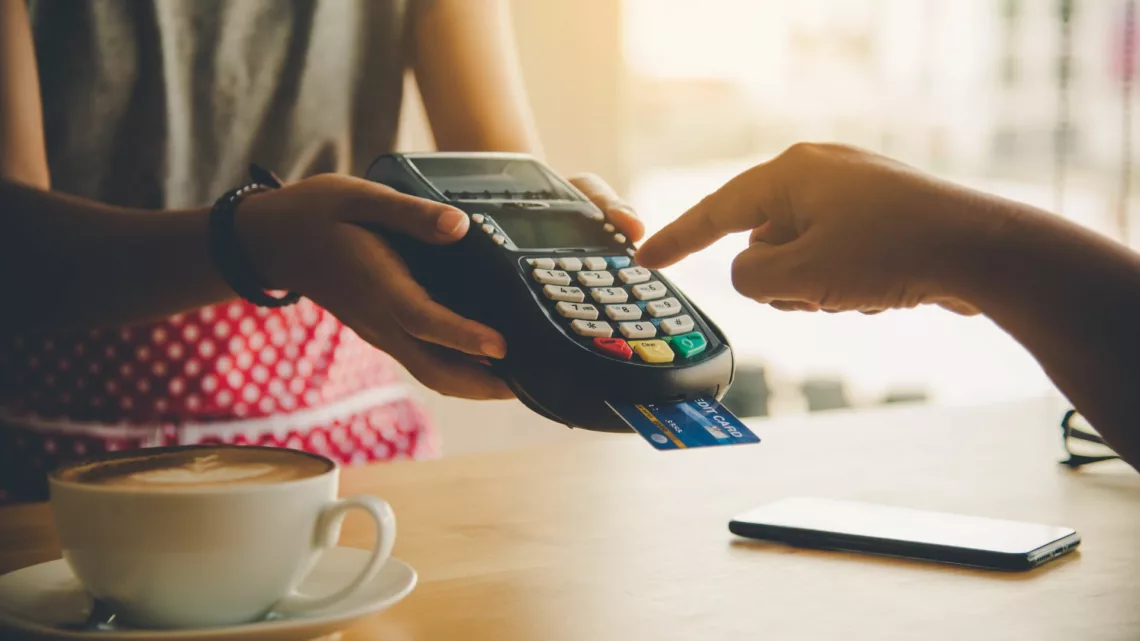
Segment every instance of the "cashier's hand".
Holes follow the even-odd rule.
[[[857,310],[868,314],[932,302],[962,314],[976,314],[978,310],[958,297],[955,276],[976,246],[1001,226],[1001,220],[965,215],[963,204],[979,197],[975,192],[939,180],[893,160],[854,148],[836,145],[797,144],[775,158],[736,177],[645,242],[636,257],[639,264],[652,268],[665,267],[733,232],[751,231],[749,247],[737,256],[731,269],[734,287],[747,297],[783,310],[830,311]]]
[[[639,241],[644,235],[645,231],[644,225],[630,205],[618,196],[614,190],[601,178],[593,174],[582,174],[569,178],[570,182],[581,191],[600,209],[604,212],[612,223],[633,242]]]
[[[463,237],[471,223],[464,213],[448,205],[404,195],[378,183],[345,176],[328,174],[311,177],[276,190],[246,197],[236,215],[238,236],[260,276],[271,286],[301,293],[332,313],[364,339],[394,357],[419,381],[442,394],[470,398],[514,398],[506,385],[478,361],[505,356],[505,339],[495,330],[457,314],[435,302],[411,275],[399,255],[372,229],[380,227],[434,244],[452,243]]]

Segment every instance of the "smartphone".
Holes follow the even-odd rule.
[[[1080,534],[1071,528],[918,510],[820,498],[789,498],[745,512],[730,521],[729,530],[738,536],[778,542],[801,547],[859,552],[1001,570],[1029,570],[1075,549],[1080,543]]]

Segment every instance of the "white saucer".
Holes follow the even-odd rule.
[[[65,561],[61,559],[22,569],[0,576],[0,628],[5,626],[46,638],[85,641],[136,641],[142,639],[192,641],[236,640],[247,641],[271,640],[275,641],[306,640],[343,630],[362,618],[381,611],[400,601],[412,591],[417,581],[417,574],[408,564],[390,557],[377,576],[353,595],[337,604],[321,610],[237,626],[179,630],[151,630],[127,629],[104,631],[79,631],[63,629],[59,626],[84,623],[90,611],[91,601]],[[343,585],[369,558],[369,551],[337,546],[326,551],[298,590],[311,594],[328,593]]]

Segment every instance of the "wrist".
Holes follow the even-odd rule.
[[[249,234],[250,226],[238,224],[238,208],[243,209],[244,218],[250,218],[251,207],[241,207],[254,197],[277,188],[274,186],[258,182],[228,192],[218,199],[210,214],[210,246],[215,265],[231,288],[245,300],[263,307],[281,307],[294,304],[300,296],[289,291],[282,295],[269,293],[277,289],[272,283],[275,279],[267,278],[266,273],[273,274],[272,262],[265,260],[265,252],[260,249],[268,246],[262,234]],[[255,228],[264,229],[256,221],[241,221],[255,223]],[[249,242],[256,239],[263,242]]]
[[[261,192],[245,197],[234,212],[234,234],[238,244],[247,258],[250,268],[265,289],[281,291],[290,289],[289,278],[281,267],[280,250],[280,235],[270,223],[273,218],[273,192]]]
[[[994,292],[1002,292],[1005,287],[1002,282],[1012,263],[1017,264],[1016,252],[1023,218],[1032,212],[1032,208],[1017,202],[964,188],[956,188],[947,201],[947,211],[943,212],[950,223],[945,231],[945,246],[940,267],[941,274],[940,285],[943,295],[966,302],[984,311]]]

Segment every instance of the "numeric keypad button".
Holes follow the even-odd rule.
[[[666,319],[660,323],[660,327],[664,333],[671,336],[683,334],[693,331],[694,327],[694,321],[690,315],[682,315]]]
[[[652,282],[635,285],[631,288],[633,294],[638,300],[645,301],[653,300],[664,297],[667,293],[667,288],[659,282]]]
[[[582,269],[582,261],[576,257],[565,257],[557,259],[558,265],[562,270],[569,271],[578,271]]]
[[[581,336],[592,337],[611,337],[613,332],[612,327],[609,323],[600,321],[584,320],[579,319],[572,321],[571,326],[572,330],[577,334]]]
[[[583,291],[576,287],[570,287],[551,285],[544,285],[543,292],[547,298],[557,301],[578,302],[583,302],[585,298]]]
[[[618,270],[618,275],[623,283],[630,285],[649,281],[652,275],[650,271],[643,267],[638,267],[634,266]]]
[[[656,327],[650,322],[646,321],[644,322],[623,322],[619,323],[619,328],[622,334],[628,339],[638,339],[653,338],[656,334]]]
[[[594,300],[599,303],[624,303],[628,301],[628,293],[623,289],[619,287],[601,287],[591,289],[591,295]]]
[[[528,260],[529,264],[537,269],[550,270],[554,270],[556,266],[554,259],[550,258],[533,258]]]
[[[647,312],[652,316],[656,318],[668,317],[679,313],[682,309],[681,305],[676,298],[671,297],[660,300],[656,300],[648,303],[646,307]]]
[[[593,305],[568,302],[557,302],[556,309],[560,315],[566,318],[578,319],[596,320],[599,316],[598,310]]]
[[[571,281],[570,275],[564,271],[544,269],[535,269],[532,276],[540,283],[547,285],[569,285]]]
[[[613,285],[614,281],[613,275],[605,271],[582,271],[577,274],[578,281],[583,285],[595,287],[604,287]]]
[[[605,306],[606,315],[611,319],[617,321],[637,320],[641,318],[641,309],[636,305],[624,305],[612,304]]]
[[[585,269],[593,271],[603,271],[607,269],[608,265],[605,259],[600,257],[588,257],[581,259]]]

